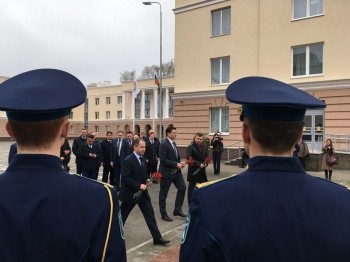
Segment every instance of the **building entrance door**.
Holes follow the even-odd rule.
[[[307,110],[306,113],[304,120],[305,125],[303,134],[303,138],[307,143],[310,151],[313,152],[320,152],[324,143],[324,110]]]

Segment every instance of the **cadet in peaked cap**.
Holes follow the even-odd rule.
[[[100,183],[67,173],[63,170],[59,156],[61,143],[68,133],[69,128],[68,115],[71,109],[83,103],[86,99],[86,90],[83,84],[74,76],[66,72],[53,69],[39,69],[20,74],[0,84],[0,110],[6,111],[8,119],[6,128],[10,136],[14,137],[17,143],[18,151],[5,172],[0,177],[0,256],[2,261],[126,261],[126,255],[122,222],[119,215],[119,203],[115,191]]]
[[[346,187],[306,174],[297,158],[292,157],[293,145],[301,138],[304,124],[303,119],[307,108],[324,108],[325,104],[316,98],[292,86],[273,79],[262,77],[245,77],[234,82],[226,89],[226,96],[229,101],[242,105],[241,115],[242,125],[242,137],[246,151],[250,156],[248,162],[249,168],[241,174],[201,186],[194,190],[189,212],[184,227],[180,256],[180,261],[335,261],[350,261],[350,194]]]

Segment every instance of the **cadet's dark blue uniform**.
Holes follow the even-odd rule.
[[[106,240],[110,214],[109,198],[107,190],[100,183],[94,182],[78,176],[74,176],[63,171],[58,157],[47,155],[35,155],[17,154],[5,173],[0,176],[0,203],[0,253],[1,261],[101,261],[101,256]],[[121,235],[121,230],[117,215],[113,219],[105,261],[126,261],[124,240]],[[118,214],[119,204],[114,190],[112,190],[115,214]]]
[[[240,261],[244,262],[255,261],[306,261],[350,261],[350,192],[344,187],[306,174],[298,159],[292,156],[294,145],[302,137],[306,108],[324,108],[326,103],[294,87],[279,81],[263,77],[245,77],[234,82],[226,89],[226,98],[230,101],[242,105],[240,118],[243,122],[242,127],[242,138],[247,154],[251,157],[248,161],[249,169],[239,175],[210,184],[204,185],[194,191],[189,213],[184,227],[180,258],[180,262],[205,261]]]
[[[344,187],[306,174],[296,157],[254,157],[248,161],[249,169],[241,174],[204,187],[194,191],[190,211],[189,227],[181,248],[180,261],[325,261],[350,261],[350,209],[345,207],[350,207],[350,192]],[[332,243],[331,247],[326,243]]]
[[[64,71],[53,69],[39,69],[26,72],[9,79],[0,84],[0,110],[6,111],[8,122],[6,126],[8,133],[16,139],[18,150],[4,174],[0,175],[0,261],[126,261],[126,255],[122,222],[119,210],[119,202],[115,191],[106,185],[79,176],[71,175],[63,170],[60,158],[60,144],[67,135],[69,126],[68,115],[71,109],[83,103],[86,99],[86,90],[83,84],[74,76]],[[39,142],[33,138],[38,132],[43,139]],[[22,128],[26,128],[26,133],[22,132]]]

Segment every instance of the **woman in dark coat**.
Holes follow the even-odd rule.
[[[335,152],[334,148],[330,139],[327,139],[326,142],[325,146],[322,148],[323,156],[321,169],[323,169],[325,173],[325,179],[330,180],[331,180],[332,174],[332,173],[334,169],[333,165],[328,165],[326,160],[329,156],[330,157],[335,154]]]
[[[195,135],[193,140],[187,149],[186,155],[188,162],[188,168],[187,181],[189,182],[188,187],[188,204],[190,205],[191,200],[192,196],[192,192],[197,183],[202,183],[208,181],[206,173],[206,168],[208,164],[207,162],[208,152],[208,148],[203,145],[204,134],[198,132]]]

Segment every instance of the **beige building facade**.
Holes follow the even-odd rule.
[[[339,139],[339,147],[349,148],[348,136],[350,132],[350,73],[348,63],[350,56],[350,34],[346,34],[349,22],[350,2],[345,0],[295,0],[285,1],[249,0],[213,0],[209,1],[177,0],[175,10],[175,52],[176,70],[174,104],[174,123],[180,131],[179,140],[185,143],[192,134],[197,131],[212,134],[217,130],[221,131],[226,145],[239,146],[241,139],[241,133],[237,110],[239,105],[229,103],[225,98],[225,91],[229,83],[246,76],[264,76],[274,78],[293,85],[325,101],[328,105],[325,110],[308,111],[305,120],[306,125],[304,136],[313,150],[318,151],[327,137],[342,137],[343,142]],[[190,123],[197,119],[195,126]]]

